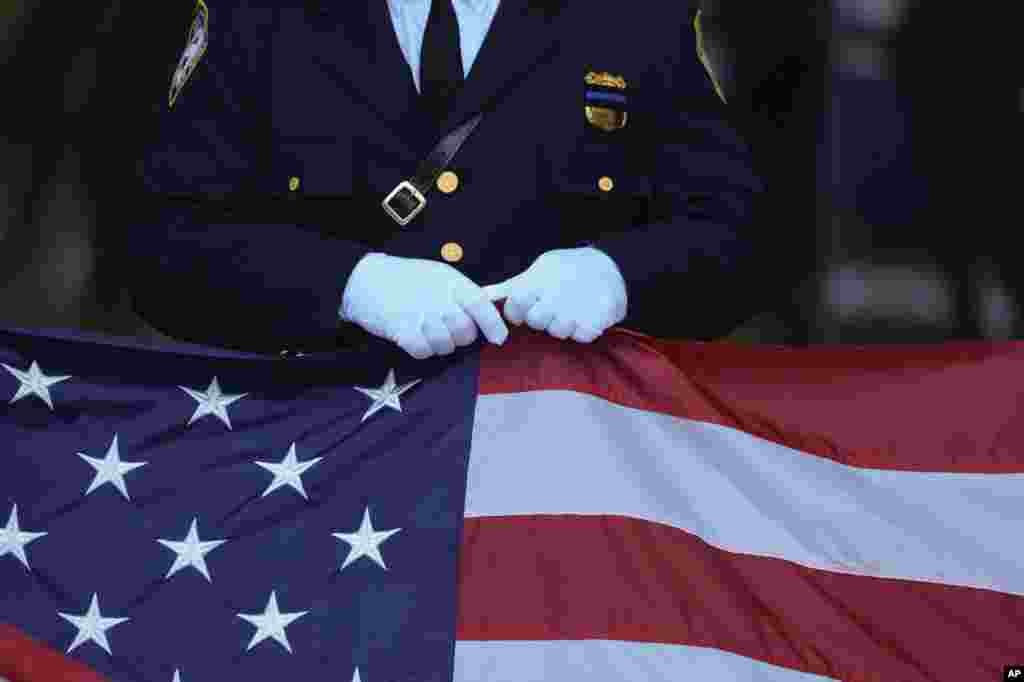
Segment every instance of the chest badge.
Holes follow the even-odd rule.
[[[175,101],[202,58],[206,50],[208,42],[208,34],[209,12],[204,0],[197,0],[197,4],[193,14],[193,18],[186,46],[179,61],[171,82],[169,94],[169,108],[173,107]]]
[[[628,115],[627,110],[628,100],[625,81],[623,77],[604,72],[596,72],[590,71],[585,76],[585,103],[584,110],[587,121],[592,125],[604,131],[614,131],[623,128],[626,124]]]

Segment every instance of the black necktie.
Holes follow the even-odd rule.
[[[432,0],[421,51],[420,90],[420,98],[426,110],[439,125],[450,111],[456,94],[464,80],[463,66],[461,56],[459,27],[451,0]]]

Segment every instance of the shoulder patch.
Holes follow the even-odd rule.
[[[694,19],[693,25],[696,36],[696,44],[697,54],[707,73],[711,80],[718,97],[724,102],[726,102],[726,98],[715,74],[710,60],[705,49],[704,38],[701,25],[702,10],[698,10]]]
[[[204,0],[197,0],[189,33],[186,46],[179,61],[171,82],[168,101],[170,109],[205,53],[209,38],[209,11]]]

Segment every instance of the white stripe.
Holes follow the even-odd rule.
[[[466,503],[466,516],[545,514],[622,515],[675,526],[727,551],[783,559],[815,569],[986,588],[1024,596],[1024,474],[962,474],[902,472],[858,469],[782,446],[734,429],[621,406],[589,395],[566,391],[539,391],[481,396],[477,403]]]
[[[508,682],[513,680],[527,682],[615,682],[632,681],[655,682],[814,682],[833,679],[773,665],[716,649],[668,644],[596,640],[574,641],[557,640],[553,641],[456,641],[454,682]]]

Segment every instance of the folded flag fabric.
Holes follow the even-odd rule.
[[[364,682],[873,681],[993,681],[1024,656],[1024,344],[960,343],[920,346],[790,348],[665,341],[614,328],[590,346],[565,342],[519,327],[503,347],[479,346],[425,361],[343,352],[278,359],[177,344],[150,348],[119,339],[78,333],[0,329],[0,677],[12,682],[203,682],[239,679]]]

